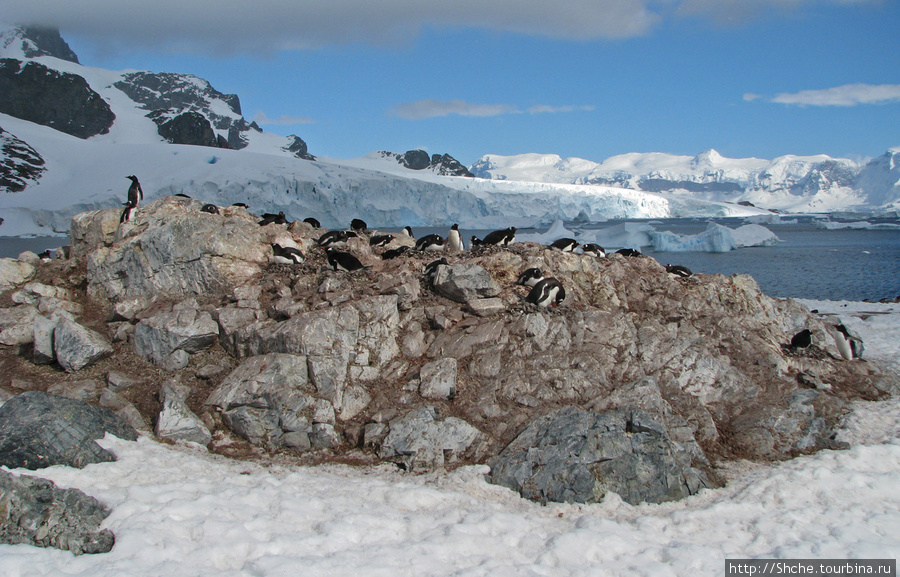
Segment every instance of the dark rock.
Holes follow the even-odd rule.
[[[691,466],[691,457],[671,440],[666,429],[643,412],[622,410],[602,413],[589,412],[570,406],[541,417],[530,425],[491,462],[490,482],[506,486],[535,501],[574,502],[587,503],[598,502],[607,492],[615,492],[631,505],[646,502],[657,503],[680,499],[712,485],[705,473]]]
[[[463,165],[457,160],[448,154],[438,155],[440,154],[433,154],[430,165],[439,175],[474,177],[474,175]]]
[[[70,551],[76,555],[110,552],[116,539],[109,529],[100,529],[100,525],[109,514],[109,510],[95,499],[76,489],[59,489],[51,481],[35,477],[19,476],[0,470],[0,544],[29,544],[41,547],[52,547]]]
[[[292,153],[298,158],[308,160],[316,160],[315,156],[308,153],[308,146],[301,138],[295,135],[292,135],[287,138],[292,139],[290,144],[284,149]]]
[[[38,152],[25,142],[8,132],[0,128],[0,192],[20,192],[30,185],[38,181],[45,170],[45,162]]]
[[[38,26],[26,26],[18,29],[21,33],[23,52],[27,58],[34,58],[42,56],[50,56],[78,64],[79,62],[77,56],[62,38],[58,29]]]
[[[36,391],[29,391],[16,396],[0,406],[0,465],[12,468],[22,467],[34,470],[55,465],[63,465],[81,468],[88,464],[115,460],[113,455],[100,447],[95,441],[109,433],[126,440],[137,440],[137,431],[108,410],[75,400]]]
[[[399,162],[407,168],[414,170],[422,170],[431,166],[429,155],[423,150],[417,149],[408,151],[399,157]]]
[[[151,113],[150,117],[158,124],[159,134],[169,142],[173,144],[181,144],[214,147],[219,147],[219,143],[216,135],[206,117],[198,112],[186,112],[169,119],[163,114]]]
[[[24,63],[14,59],[0,59],[0,93],[3,97],[0,101],[0,112],[25,120],[46,126],[83,139],[100,134],[107,134],[116,117],[107,102],[97,93],[92,90],[83,77],[74,74],[55,71],[37,62]]]

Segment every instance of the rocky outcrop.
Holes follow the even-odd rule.
[[[0,193],[9,193],[20,192],[30,185],[38,181],[45,170],[45,162],[38,152],[26,143],[0,127]]]
[[[72,552],[76,555],[110,552],[116,539],[110,529],[100,529],[101,523],[111,512],[97,500],[76,489],[58,489],[52,481],[23,475],[18,476],[0,469],[0,544],[29,544],[41,547],[52,547]]]
[[[0,35],[0,41],[7,45],[18,42],[21,46],[23,55],[27,58],[35,58],[43,56],[50,56],[78,64],[77,56],[61,36],[58,29],[38,26],[23,26],[11,29],[4,35]]]
[[[308,144],[296,135],[290,135],[288,138],[290,142],[285,149],[286,150],[294,154],[297,158],[314,161],[316,158],[308,152]]]
[[[125,440],[136,440],[137,432],[109,410],[72,399],[35,391],[29,391],[13,397],[0,406],[0,465],[12,468],[38,469],[55,465],[63,465],[81,468],[87,464],[114,461],[114,456],[94,442],[109,433]]]
[[[448,154],[433,154],[430,157],[426,151],[420,149],[416,149],[400,154],[383,151],[380,154],[385,157],[396,159],[398,163],[411,170],[423,170],[428,169],[440,175],[474,177],[474,176],[467,168],[454,158]]]
[[[170,117],[164,113],[150,113],[150,118],[157,121],[159,134],[170,143],[223,148],[228,148],[227,143],[222,147],[222,142],[213,130],[211,125],[204,115],[192,111]]]
[[[12,59],[0,59],[0,91],[4,96],[0,101],[0,112],[28,121],[47,126],[76,137],[85,139],[95,135],[108,133],[115,116],[106,101],[88,85],[84,78],[74,74],[58,72],[34,61],[25,63]]]

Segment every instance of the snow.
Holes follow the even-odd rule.
[[[778,464],[731,463],[721,471],[729,481],[723,489],[707,490],[677,503],[631,506],[612,494],[595,505],[558,504],[538,505],[484,480],[485,465],[421,475],[406,474],[389,465],[360,468],[336,465],[305,467],[282,463],[230,461],[189,445],[165,445],[143,437],[132,443],[109,437],[100,442],[116,454],[119,460],[78,469],[63,467],[13,473],[49,478],[61,486],[79,488],[110,506],[113,512],[103,525],[116,533],[116,545],[109,554],[74,556],[66,552],[23,545],[0,545],[0,574],[11,576],[156,577],[160,575],[226,577],[307,575],[440,576],[721,575],[726,558],[897,558],[900,527],[900,398],[882,402],[856,402],[839,439],[851,443],[850,450],[821,452]],[[867,358],[900,368],[900,304],[801,301],[824,314],[832,314],[864,339]]]

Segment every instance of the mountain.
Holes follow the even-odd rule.
[[[703,187],[722,184],[734,187],[751,177],[731,174],[740,167],[716,168],[724,160],[711,152],[696,158],[696,167],[668,155],[627,155],[608,160],[603,165],[621,165],[612,174],[587,161],[555,160],[565,166],[551,175],[543,164],[526,183],[514,179],[472,178],[470,170],[448,154],[376,152],[359,159],[331,159],[314,156],[300,136],[284,137],[267,133],[243,117],[238,95],[220,93],[206,81],[193,75],[143,71],[111,71],[82,65],[57,32],[18,27],[0,32],[0,80],[5,83],[0,108],[0,218],[4,218],[0,236],[65,233],[72,215],[85,210],[121,206],[129,183],[124,176],[139,175],[147,201],[167,195],[184,194],[215,204],[247,203],[255,213],[284,211],[291,220],[313,216],[329,228],[345,228],[352,218],[363,218],[373,227],[448,226],[454,222],[467,229],[538,226],[561,220],[601,221],[613,218],[658,218],[688,216],[745,216],[766,211],[736,204],[737,187],[730,196]],[[686,182],[696,178],[699,192],[655,193],[652,185],[663,181]],[[872,186],[888,177],[871,178]],[[644,191],[634,184],[643,180]]]
[[[485,155],[469,168],[476,177],[510,181],[533,181],[614,186],[637,190],[718,201],[751,203],[757,206],[785,211],[875,210],[900,208],[900,148],[892,150],[862,166],[848,159],[836,159],[824,155],[807,157],[785,156],[770,160],[751,158],[730,160],[712,149],[693,157],[658,153],[642,154],[636,153],[614,156],[599,163],[577,158],[564,159],[556,155],[527,154],[511,156]]]

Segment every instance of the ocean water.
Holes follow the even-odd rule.
[[[664,264],[677,264],[686,266],[696,273],[747,274],[753,276],[764,293],[770,296],[825,300],[875,301],[900,297],[900,228],[891,230],[855,229],[819,229],[813,218],[799,217],[797,224],[764,224],[783,241],[772,247],[747,247],[724,253],[676,252],[656,252],[650,247],[643,247],[642,252]],[[18,238],[0,236],[0,257],[15,257],[26,249],[38,252],[67,244],[68,238],[61,237]],[[647,221],[657,230],[666,230],[684,235],[701,233],[706,229],[709,219],[666,219]],[[414,229],[417,238],[433,232],[446,235],[447,227]],[[718,219],[719,223],[734,229],[743,224],[743,219]],[[475,234],[480,238],[490,231],[460,229],[464,240]],[[577,235],[582,229],[579,224],[569,223],[565,227]],[[588,225],[592,229],[615,225],[622,221],[611,221],[606,223]],[[899,226],[900,220],[869,220]],[[542,233],[547,231],[521,229],[520,233]]]

